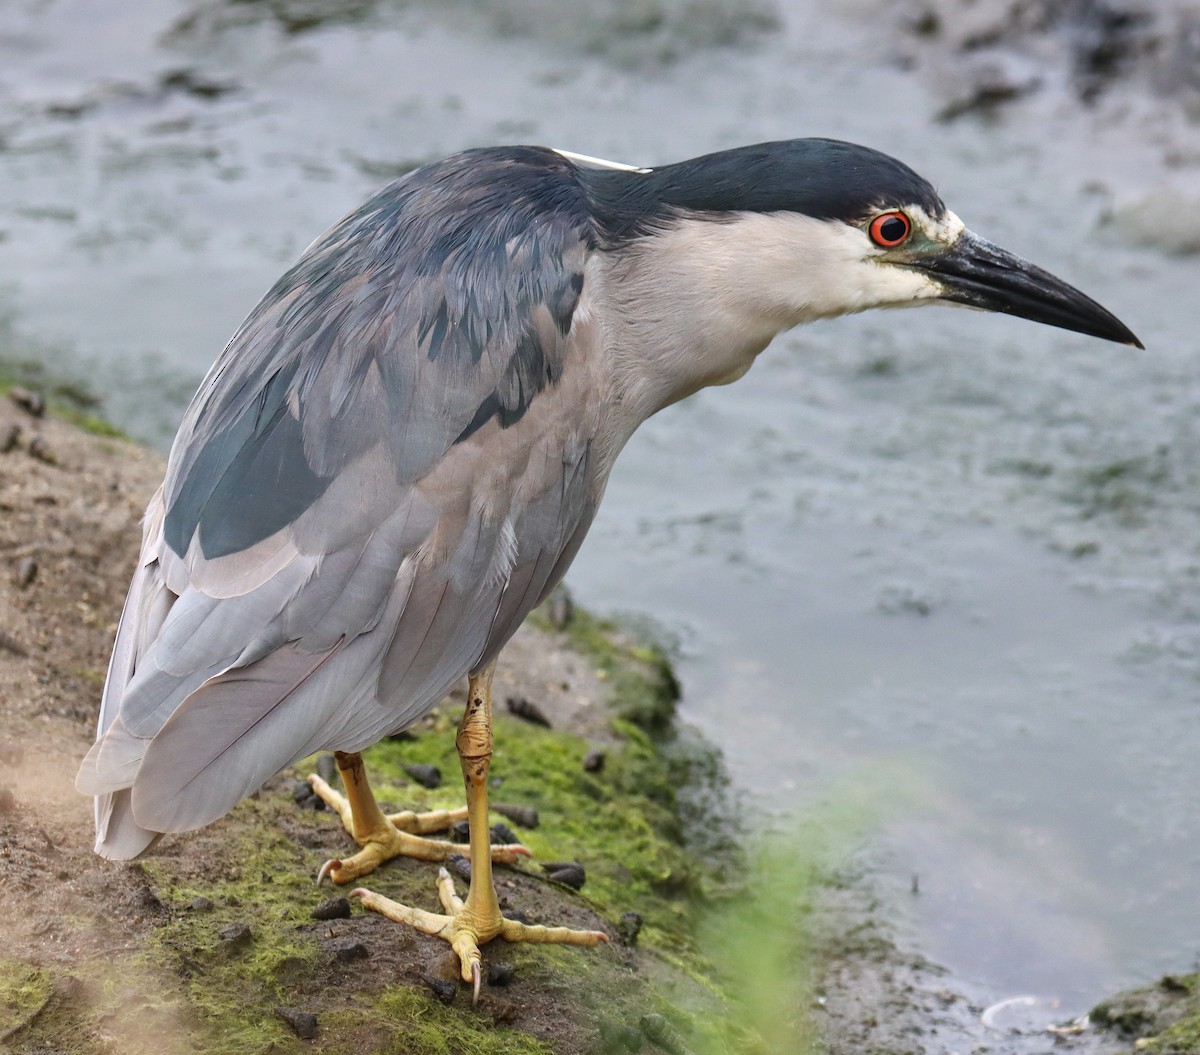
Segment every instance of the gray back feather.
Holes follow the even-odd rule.
[[[419,716],[468,671],[491,659],[562,573],[587,529],[600,494],[589,448],[596,412],[562,396],[562,375],[584,369],[572,325],[592,236],[588,210],[571,164],[549,150],[516,148],[464,153],[415,172],[385,189],[319,239],[256,307],[225,350],[189,407],[171,455],[154,530],[148,534],[138,593],[172,603],[130,604],[124,615],[98,742],[81,769],[79,787],[98,796],[99,851],[126,857],[163,831],[185,830],[212,821],[279,768],[323,746],[355,751]]]

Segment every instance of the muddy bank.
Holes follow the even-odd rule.
[[[1052,1009],[995,1008],[934,965],[900,951],[869,876],[849,875],[813,850],[818,840],[799,835],[774,850],[776,867],[744,870],[730,838],[719,756],[674,726],[675,681],[659,652],[630,642],[584,613],[543,611],[513,641],[499,677],[495,802],[519,808],[502,817],[537,856],[525,867],[499,869],[498,886],[505,908],[533,920],[604,929],[612,943],[601,950],[489,947],[490,983],[473,1011],[441,943],[359,910],[311,882],[319,863],[351,845],[336,819],[297,793],[297,781],[316,761],[279,776],[225,819],[199,833],[169,838],[145,861],[114,865],[92,855],[89,808],[71,787],[75,766],[88,744],[109,642],[135,552],[142,502],[162,474],[162,457],[113,436],[93,434],[5,398],[0,408],[0,697],[3,701],[0,786],[0,1043],[13,1052],[292,1052],[750,1052],[788,1049],[857,1055],[971,1051],[1010,1055],[1054,1049],[1094,1055],[1143,1050],[1181,1055],[1196,1050],[1200,984],[1184,976],[1104,1002],[1085,1027],[1045,1031]],[[404,738],[383,743],[368,756],[380,797],[395,807],[451,808],[459,799],[452,733],[460,700],[450,699]],[[433,906],[432,865],[399,860],[384,867],[370,885],[399,900]],[[586,879],[581,892],[548,877],[541,861],[582,863]],[[527,720],[521,700],[534,704],[552,728]],[[445,778],[431,789],[426,784],[431,766]]]
[[[187,1051],[540,1052],[712,1049],[734,1027],[694,938],[695,913],[722,881],[719,863],[733,860],[722,833],[701,823],[696,796],[720,793],[720,765],[713,751],[678,734],[672,715],[678,689],[662,656],[582,614],[558,610],[533,618],[507,651],[498,678],[493,801],[512,808],[497,814],[536,855],[530,864],[497,872],[502,906],[530,921],[603,929],[611,943],[597,950],[489,946],[489,983],[476,1011],[458,983],[444,944],[335,899],[345,893],[313,885],[320,862],[353,846],[337,819],[296,790],[315,760],[277,777],[223,820],[197,833],[165,839],[151,856],[134,863],[107,863],[92,855],[90,807],[72,788],[74,769],[88,745],[107,652],[137,545],[141,508],[162,473],[162,457],[112,436],[97,436],[4,397],[0,407],[0,690],[4,721],[0,734],[0,1047],[15,1052]],[[452,809],[462,796],[452,737],[461,700],[452,697],[404,737],[382,743],[367,756],[379,797],[396,808]],[[371,877],[370,886],[398,900],[435,907],[432,864],[396,860]]]

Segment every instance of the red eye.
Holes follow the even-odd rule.
[[[903,212],[897,211],[880,214],[872,220],[869,227],[869,236],[875,244],[882,247],[889,248],[897,246],[906,240],[911,232],[912,225],[909,219]]]

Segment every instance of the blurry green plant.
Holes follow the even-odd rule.
[[[821,799],[793,817],[779,819],[750,843],[744,883],[701,922],[697,943],[710,960],[727,1006],[722,1020],[700,1030],[704,1039],[696,1041],[704,1055],[761,1055],[784,1052],[806,1055],[824,1050],[812,1012],[818,1005],[822,953],[817,924],[823,907],[823,892],[842,881],[840,876],[870,836],[898,812],[912,808],[928,798],[928,783],[914,763],[898,760],[873,764],[869,772],[858,769],[842,777]]]

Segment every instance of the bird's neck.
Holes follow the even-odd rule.
[[[630,419],[630,431],[653,413],[707,386],[728,383],[742,376],[777,333],[825,312],[789,303],[770,287],[796,278],[781,278],[782,265],[756,243],[738,236],[729,224],[706,220],[689,220],[665,231],[638,240],[619,249],[592,255],[585,282],[603,325],[602,344],[610,365],[617,401]]]

